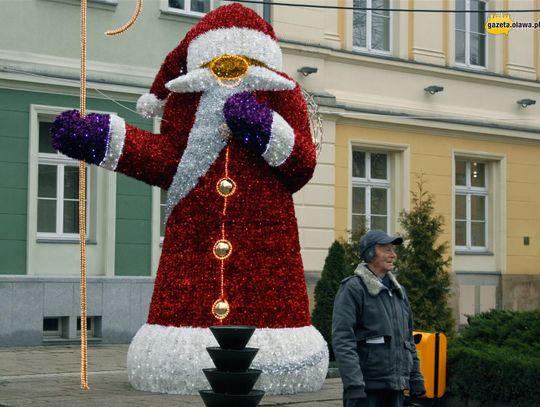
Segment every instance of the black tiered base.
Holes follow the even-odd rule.
[[[258,405],[263,397],[265,392],[261,390],[253,390],[246,394],[239,395],[235,394],[217,393],[211,390],[200,390],[199,392],[206,407],[222,407],[226,406],[243,407],[254,407]]]
[[[247,370],[258,351],[258,348],[249,348],[247,347],[241,350],[231,349],[223,349],[220,347],[206,347],[207,350],[217,369],[221,371],[238,372],[242,372]]]
[[[203,371],[212,388],[216,393],[245,394],[249,393],[253,388],[257,380],[261,373],[261,371],[257,369],[249,369],[243,372],[221,371],[214,368],[203,369]]]
[[[245,407],[254,407],[258,405],[264,395],[264,391],[252,389],[261,373],[260,369],[248,369],[259,350],[255,348],[245,348],[256,327],[246,326],[215,326],[209,328],[221,347],[208,347],[207,350],[217,368],[202,369],[213,390],[203,390],[199,391],[206,407],[224,407],[228,406]]]

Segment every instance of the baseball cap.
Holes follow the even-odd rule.
[[[385,244],[401,245],[403,243],[403,239],[398,236],[391,236],[381,230],[377,229],[374,229],[369,231],[361,238],[360,243],[360,255],[364,260],[369,261],[370,259],[366,258],[366,254],[368,250],[378,244],[384,245]]]

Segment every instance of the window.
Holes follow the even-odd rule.
[[[465,12],[457,12],[455,18],[456,36],[455,41],[456,47],[455,51],[457,63],[469,66],[486,67],[486,35],[485,31],[486,13],[487,6],[486,1],[480,0],[456,0],[456,10]]]
[[[91,316],[86,318],[87,337],[91,338],[97,338],[101,337],[101,316]],[[80,337],[81,333],[81,317],[77,317],[76,325],[76,329],[77,337]]]
[[[86,325],[87,331],[89,335],[93,332],[93,326],[92,321],[93,321],[92,317],[87,317],[86,320]],[[76,327],[78,336],[80,336],[81,328],[81,317],[78,317],[77,320],[77,325]]]
[[[157,187],[152,187],[152,213],[151,242],[152,240],[151,259],[152,275],[155,276],[158,266],[165,234],[165,225],[166,218],[165,218],[167,198],[167,191]]]
[[[488,184],[487,175],[487,164],[476,160],[456,159],[455,166],[455,245],[457,250],[478,251],[486,251],[487,245]]]
[[[79,162],[67,157],[53,149],[51,142],[50,130],[51,122],[40,120],[39,127],[38,178],[37,211],[37,230],[38,238],[71,239],[78,239],[79,229]],[[89,171],[86,175],[86,186],[89,181]],[[88,187],[86,190],[88,196]]]
[[[54,317],[45,317],[43,320],[43,336],[49,338],[60,338],[62,334],[62,318]]]
[[[387,153],[376,152],[358,151],[353,150],[352,155],[352,231],[354,232],[363,226],[368,229],[381,229],[388,232],[389,216],[389,192],[390,188],[389,173],[389,157]]]
[[[29,121],[28,197],[27,242],[27,271],[29,275],[67,276],[78,275],[80,264],[80,252],[75,246],[79,244],[79,161],[70,159],[54,150],[51,145],[50,128],[52,122],[59,113],[71,109],[66,100],[65,106],[47,106],[30,104]],[[87,276],[114,275],[115,261],[116,173],[88,164],[86,176],[86,238]]]
[[[166,209],[167,195],[167,191],[162,189],[160,189],[160,241],[163,242],[163,240],[165,232],[165,221],[166,221],[165,217]]]
[[[391,23],[390,12],[386,10],[390,8],[390,0],[354,0],[352,5],[356,8],[367,9],[374,9],[372,10],[358,10],[353,11],[353,48],[370,51],[388,53],[390,50],[390,29]]]
[[[230,4],[222,0],[161,0],[161,10],[166,14],[187,15],[195,17],[200,17],[223,4]],[[271,0],[254,0],[249,3],[244,3],[243,5],[256,11],[262,18],[268,22],[271,22]]]
[[[69,334],[69,317],[65,316],[61,317],[53,317],[47,316],[43,318],[43,341],[54,341],[63,338],[68,338]]]
[[[214,4],[214,0],[168,0],[168,5],[169,9],[175,9],[179,11],[184,13],[189,14],[201,15],[209,12],[213,8]]]

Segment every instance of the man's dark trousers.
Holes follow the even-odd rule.
[[[343,407],[403,407],[403,391],[383,390],[367,390],[366,392],[367,398],[357,399],[343,399]]]

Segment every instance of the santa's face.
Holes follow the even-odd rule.
[[[220,87],[235,90],[231,93],[260,90],[265,91],[273,91],[292,90],[295,86],[294,82],[280,75],[261,62],[241,55],[234,55],[224,54],[203,64],[198,68],[191,71],[167,83],[166,86],[169,90],[179,93],[204,92]]]

